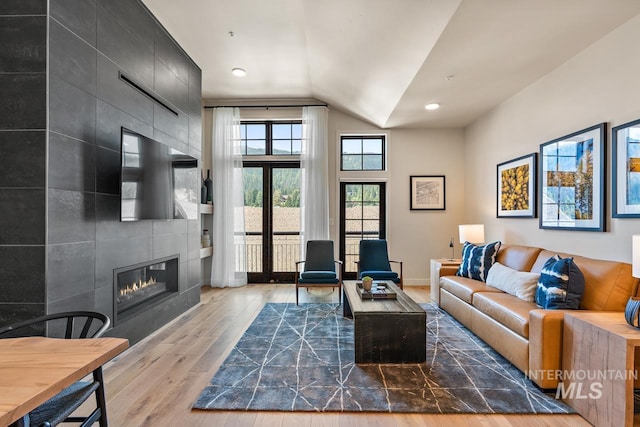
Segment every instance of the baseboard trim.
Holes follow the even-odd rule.
[[[429,286],[430,282],[428,278],[419,278],[417,279],[403,279],[403,285],[406,286]]]

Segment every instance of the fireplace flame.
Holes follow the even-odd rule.
[[[119,290],[119,296],[123,297],[124,296],[128,296],[133,294],[140,290],[153,285],[157,283],[156,279],[154,277],[150,277],[147,281],[139,280],[131,284],[129,284]]]

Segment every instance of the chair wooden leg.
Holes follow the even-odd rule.
[[[106,400],[105,395],[103,374],[102,371],[102,367],[100,367],[93,371],[93,376],[95,381],[98,382],[99,386],[95,393],[96,393],[97,405],[101,413],[100,414],[99,423],[100,427],[108,427],[107,415]]]
[[[297,283],[296,284],[296,305],[299,305],[299,287]]]

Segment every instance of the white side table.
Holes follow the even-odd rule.
[[[444,275],[450,275],[454,274],[461,262],[461,259],[431,259],[430,264],[430,288],[431,300],[435,302],[439,305],[440,302],[439,297],[440,277]]]

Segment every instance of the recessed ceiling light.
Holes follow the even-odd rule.
[[[246,71],[244,69],[240,68],[233,68],[232,70],[232,74],[237,77],[243,77],[246,75]]]
[[[438,103],[432,103],[425,105],[425,109],[428,110],[436,110],[440,108],[440,104]]]

